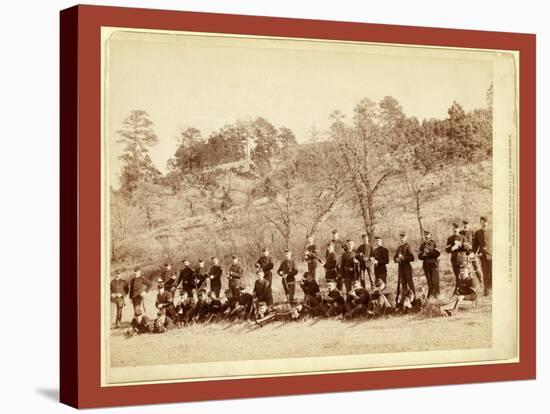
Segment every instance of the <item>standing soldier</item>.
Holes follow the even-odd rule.
[[[281,276],[283,289],[288,302],[292,305],[294,303],[295,287],[295,278],[298,273],[295,261],[292,258],[292,254],[289,250],[285,250],[285,259],[281,263],[278,269],[277,273]]]
[[[371,254],[370,259],[373,264],[373,268],[374,272],[375,280],[380,279],[385,283],[387,279],[387,268],[386,266],[389,262],[389,253],[388,249],[383,246],[383,242],[381,237],[377,236],[375,238],[376,247],[372,250]]]
[[[339,238],[339,234],[337,229],[333,229],[332,232],[332,237],[329,243],[332,243],[334,246],[334,251],[337,257],[340,257],[343,253],[345,249],[345,242]]]
[[[400,232],[400,243],[397,248],[394,256],[394,260],[398,265],[398,284],[397,297],[402,292],[400,291],[411,290],[414,294],[415,290],[413,278],[411,262],[414,261],[414,255],[412,252],[410,245],[407,240],[407,236],[405,232]],[[399,285],[401,285],[401,289],[399,289]]]
[[[256,263],[260,266],[264,273],[264,278],[269,281],[270,284],[272,284],[272,269],[274,268],[274,264],[269,252],[268,248],[263,248],[262,252],[262,256],[260,257]]]
[[[305,250],[305,259],[307,263],[308,272],[312,274],[315,280],[317,279],[316,270],[317,266],[317,262],[319,261],[318,255],[318,251],[317,247],[314,243],[314,238],[311,234],[307,239],[307,244]]]
[[[340,263],[339,267],[340,271],[340,278],[337,287],[341,291],[343,286],[345,286],[346,292],[350,292],[353,281],[358,278],[359,268],[359,262],[353,249],[353,244],[354,244],[352,240],[347,240],[346,244],[347,248],[340,258]]]
[[[174,287],[177,288],[181,284],[183,290],[187,292],[188,298],[193,296],[194,279],[193,274],[194,274],[193,270],[190,266],[189,260],[185,259],[182,261],[184,266],[181,270],[178,278],[176,282]]]
[[[492,286],[492,235],[491,230],[488,229],[488,221],[487,217],[483,216],[480,219],[480,224],[481,228],[475,232],[473,243],[473,253],[480,256],[482,270],[483,274],[484,296],[487,296],[491,294]]]
[[[145,297],[149,291],[151,287],[151,282],[142,276],[141,271],[139,266],[134,267],[134,276],[130,282],[130,286],[129,295],[133,305],[134,309],[134,313],[138,310],[145,312],[145,307],[143,302]]]
[[[468,263],[470,264],[478,279],[478,282],[481,283],[483,279],[482,268],[478,257],[473,250],[468,253]],[[473,246],[474,241],[475,237],[475,232],[470,229],[468,220],[463,220],[463,229],[461,230],[461,234],[464,235],[469,245],[469,246]]]
[[[125,305],[125,297],[129,292],[129,288],[128,283],[124,280],[120,278],[120,271],[116,269],[114,278],[110,284],[111,301],[116,307],[116,311],[115,328],[119,328],[122,318],[122,312]]]
[[[163,279],[162,280],[163,283],[167,281],[168,277],[169,279],[171,275],[171,264],[167,262],[165,262],[160,274],[159,275],[159,279]]]
[[[177,315],[175,307],[173,301],[173,296],[170,291],[165,289],[164,283],[158,283],[158,291],[156,300],[155,305],[158,310],[163,310],[167,316],[171,318],[173,321],[177,321]]]
[[[219,298],[222,286],[221,278],[223,273],[222,268],[219,263],[219,259],[216,257],[212,257],[212,265],[209,271],[210,285],[210,290],[214,292],[216,298]]]
[[[240,294],[241,279],[243,275],[243,269],[239,263],[238,257],[234,255],[232,258],[232,264],[229,269],[228,277],[229,281],[228,284],[232,294],[233,298],[238,298]]]
[[[174,294],[175,289],[175,285],[177,278],[177,274],[174,270],[171,275],[168,276],[168,279],[163,282],[165,290],[171,292],[173,296]]]
[[[420,247],[418,257],[422,262],[423,271],[427,280],[428,288],[427,298],[431,297],[438,298],[440,294],[439,277],[439,261],[440,251],[436,248],[436,244],[434,240],[432,240],[430,231],[426,230],[424,232],[424,240]]]
[[[208,279],[209,281],[209,275],[205,266],[204,260],[200,259],[199,258],[198,265],[198,266],[194,273],[193,277],[194,287],[196,291],[197,291],[201,289],[206,289],[206,283]]]
[[[361,284],[364,289],[366,286],[365,274],[367,274],[369,279],[371,289],[375,288],[374,287],[374,282],[372,274],[371,263],[369,259],[372,251],[372,247],[368,240],[367,234],[362,234],[362,243],[356,250],[358,257],[361,276]]]
[[[460,234],[460,230],[458,224],[454,223],[452,225],[453,233],[447,240],[446,248],[446,252],[451,254],[451,263],[454,275],[455,275],[455,287],[454,294],[456,294],[456,290],[458,286],[460,270],[461,268],[465,268],[467,266],[466,257],[466,253],[469,249],[468,241],[464,235]]]
[[[272,293],[271,284],[269,280],[265,279],[265,275],[260,265],[256,263],[256,273],[257,279],[255,282],[253,290],[253,297],[259,302],[265,302],[269,308],[273,305],[273,298]]]
[[[331,242],[327,244],[327,254],[325,258],[324,269],[325,267],[325,277],[326,281],[331,280],[337,281],[338,277],[338,259],[335,250],[335,245]]]

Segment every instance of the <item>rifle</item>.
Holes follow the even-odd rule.
[[[397,290],[396,293],[396,306],[399,302],[399,296],[401,293],[401,279],[398,274]]]

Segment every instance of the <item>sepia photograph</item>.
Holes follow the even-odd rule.
[[[517,148],[518,138],[517,52],[340,41],[229,35],[102,27],[102,159],[103,189],[102,360],[104,385],[382,369],[508,362],[518,358]]]

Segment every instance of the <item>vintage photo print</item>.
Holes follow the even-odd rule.
[[[518,52],[306,39],[145,30],[102,27],[102,386],[410,368],[512,362],[518,359]]]

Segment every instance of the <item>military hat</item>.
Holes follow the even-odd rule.
[[[169,263],[165,262],[164,265],[166,267],[170,266],[169,265]]]
[[[452,227],[456,229],[457,228],[459,228],[459,225],[456,223],[452,223]]]
[[[236,255],[232,255],[232,259],[237,259],[237,256]]]
[[[262,250],[262,252],[267,252],[268,250],[268,248],[267,247],[263,247]]]
[[[257,269],[261,268],[261,265],[259,263],[255,263],[255,268]]]
[[[365,232],[363,235],[362,233],[362,238],[366,238],[368,236]]]
[[[289,249],[285,249],[284,252],[285,253],[290,253],[290,250]]]
[[[135,266],[134,268],[134,272],[136,272],[140,270],[140,267],[139,266]]]
[[[375,236],[374,239],[376,240],[380,240],[383,239],[379,236]]]
[[[406,236],[406,232],[404,231],[402,231],[398,234],[402,237]]]
[[[334,234],[338,233],[338,230],[337,229],[333,229],[332,232],[332,234]]]
[[[188,262],[188,259],[186,258],[185,257],[182,261],[182,263]]]
[[[481,216],[480,219],[482,221],[486,221],[487,223],[488,220],[486,216]]]
[[[160,289],[160,288],[164,288],[164,283],[158,283],[157,287]]]
[[[138,307],[135,311],[135,316],[139,316],[142,315],[142,310],[139,308]]]
[[[260,301],[259,303],[258,301],[258,306],[267,306],[267,303],[264,301]]]
[[[204,262],[201,258],[200,260],[199,258],[198,263],[204,263]]]
[[[353,240],[349,239],[348,240],[347,238],[346,243],[353,243]]]
[[[116,270],[115,273],[117,275],[121,274],[120,270]]]
[[[466,219],[465,219],[461,222],[466,225],[467,224],[469,224],[469,221]]]
[[[424,230],[424,235],[429,235],[432,233],[428,230]]]
[[[245,287],[244,286],[240,286],[239,289],[241,291],[245,291]]]

